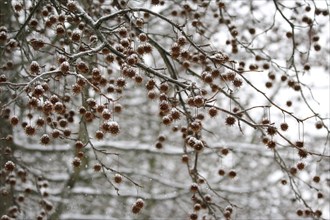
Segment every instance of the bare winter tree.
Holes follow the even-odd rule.
[[[330,47],[329,4],[328,0],[284,1],[231,1],[209,0],[172,1],[156,0],[143,1],[133,0],[17,0],[0,2],[0,184],[0,220],[15,219],[253,219],[330,219],[329,77]]]

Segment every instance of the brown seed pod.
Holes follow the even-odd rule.
[[[226,174],[225,170],[221,169],[218,170],[218,175],[223,176]]]
[[[225,124],[229,126],[233,126],[235,124],[236,120],[236,118],[232,116],[227,116],[226,121],[225,119]]]
[[[114,182],[118,184],[120,184],[122,181],[123,180],[121,175],[117,173],[114,175]]]
[[[4,167],[6,171],[10,172],[14,170],[16,166],[14,162],[10,161],[7,161],[4,166]]]
[[[79,157],[75,157],[72,162],[72,165],[75,167],[79,167],[81,164],[81,159]]]
[[[276,146],[276,142],[272,140],[269,140],[267,143],[267,147],[271,149],[274,149]]]
[[[303,170],[305,168],[305,164],[303,162],[299,162],[298,164],[297,162],[296,168],[297,166],[298,170]]]
[[[39,64],[37,63],[39,62],[33,61],[32,61],[30,65],[30,68],[29,69],[31,74],[39,74],[41,69]]]
[[[321,121],[319,121],[315,123],[315,125],[316,129],[320,129],[323,128],[323,122]]]
[[[102,165],[98,163],[94,165],[93,168],[95,172],[99,172],[101,170],[102,166]]]
[[[198,107],[202,107],[204,104],[204,98],[202,96],[198,95],[193,98],[194,106]]]
[[[113,135],[118,135],[120,131],[120,128],[118,123],[114,121],[110,121],[112,122],[108,122],[109,126],[109,133],[111,133]]]
[[[232,170],[230,172],[229,170],[228,176],[231,178],[235,178],[237,175],[236,171]]]
[[[196,193],[198,191],[198,187],[197,183],[192,183],[190,187],[190,191],[193,193]]]
[[[30,125],[27,125],[25,128],[25,133],[30,136],[34,135],[36,131],[35,128]]]
[[[181,160],[183,163],[188,163],[189,161],[189,156],[187,154],[183,154],[185,155],[182,155]]]
[[[40,139],[40,143],[44,145],[48,145],[50,142],[50,138],[48,134],[43,134]]]
[[[210,116],[211,118],[212,116],[212,118],[217,116],[218,112],[217,108],[213,107],[212,107],[210,108],[209,108],[208,112]]]
[[[95,135],[96,139],[101,140],[104,138],[104,132],[100,130],[96,131]]]
[[[131,210],[133,214],[137,214],[142,210],[140,208],[135,205],[133,205]]]
[[[162,149],[163,148],[163,144],[160,142],[156,142],[155,147],[158,149]]]
[[[172,108],[170,112],[170,115],[173,120],[179,120],[181,118],[181,114],[177,109],[173,108]]]
[[[277,128],[272,126],[267,127],[267,131],[266,129],[267,134],[269,134],[271,136],[275,135],[277,132]]]
[[[285,123],[281,123],[280,127],[282,131],[287,131],[289,126],[288,125],[288,124],[284,122]]]
[[[10,123],[12,126],[16,126],[19,122],[19,120],[17,116],[12,116],[10,119]]]
[[[319,176],[315,176],[314,175],[313,180],[315,183],[319,183],[320,181],[320,177]]]

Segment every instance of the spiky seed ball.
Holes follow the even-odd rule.
[[[137,84],[141,84],[143,80],[143,77],[140,75],[136,74],[134,78],[134,79]]]
[[[276,147],[276,142],[272,140],[269,140],[267,143],[268,148],[273,149]]]
[[[168,112],[170,108],[170,106],[168,102],[164,100],[165,101],[161,101],[159,105],[160,111],[164,112]]]
[[[169,91],[169,87],[168,83],[165,82],[161,84],[160,87],[160,91],[163,93],[165,93]]]
[[[198,187],[197,183],[192,183],[190,187],[190,191],[194,193],[196,193],[198,191]]]
[[[63,132],[64,136],[69,137],[71,134],[71,130],[68,128],[64,129]]]
[[[291,167],[289,171],[291,175],[296,175],[297,173],[297,168],[293,167]]]
[[[319,183],[320,181],[320,177],[319,176],[315,176],[314,175],[313,180],[315,183]]]
[[[227,117],[225,121],[226,125],[231,126],[235,124],[236,120],[236,118],[232,116],[227,116]]]
[[[173,120],[170,116],[166,115],[168,116],[164,116],[162,119],[163,124],[167,126],[171,124]]]
[[[269,134],[271,136],[275,135],[277,132],[277,131],[276,127],[270,126],[267,128],[267,134]]]
[[[161,93],[159,96],[159,101],[168,101],[169,100],[168,96],[164,93]]]
[[[271,121],[267,118],[263,118],[261,123],[264,125],[271,123],[269,122]]]
[[[143,208],[145,204],[143,200],[143,199],[140,198],[136,200],[135,204],[138,208],[142,209]]]
[[[181,114],[177,109],[173,108],[172,108],[170,112],[170,114],[173,120],[179,120],[181,118]]]
[[[299,148],[303,148],[304,146],[304,142],[302,141],[296,141],[295,145]]]
[[[33,74],[39,74],[40,70],[41,69],[39,64],[37,63],[39,62],[33,61],[32,61],[30,65],[30,72]]]
[[[120,184],[122,181],[122,176],[120,174],[116,173],[114,176],[114,182],[118,184]]]
[[[145,53],[144,46],[145,45],[138,45],[136,49],[137,54],[142,55]]]
[[[296,211],[296,213],[298,216],[302,216],[304,214],[302,210],[301,211],[300,209]]]
[[[195,213],[191,213],[189,217],[190,217],[190,220],[197,220],[198,219],[198,215]]]
[[[147,90],[151,90],[155,87],[156,83],[155,80],[151,79],[149,80],[148,80],[145,86]]]
[[[228,206],[224,209],[227,211],[231,213],[233,212],[233,208],[230,206]]]
[[[287,180],[283,179],[282,178],[281,183],[282,185],[286,185],[287,184]]]
[[[289,126],[288,125],[288,124],[284,122],[285,123],[281,123],[280,127],[282,131],[287,131]]]
[[[99,172],[101,170],[102,166],[102,165],[98,163],[94,165],[93,168],[95,172]]]
[[[79,167],[81,164],[81,159],[79,157],[75,157],[72,162],[72,165],[75,167]]]
[[[40,143],[44,145],[48,145],[50,142],[50,138],[48,134],[43,134],[40,139]]]
[[[320,218],[322,215],[322,211],[320,210],[316,210],[314,213],[314,215],[318,218]]]
[[[121,113],[123,108],[121,104],[117,103],[114,105],[114,112],[117,113]]]
[[[83,142],[78,140],[78,141],[75,142],[75,148],[79,150],[81,150],[84,146]]]
[[[158,137],[158,141],[163,142],[165,141],[166,137],[163,135],[159,135]]]
[[[308,155],[309,154],[305,151],[307,150],[301,149],[299,149],[298,154],[301,158],[306,158]]]
[[[95,135],[96,139],[101,140],[104,138],[104,134],[103,131],[99,130],[97,131],[96,131]]]
[[[223,148],[222,150],[221,148],[221,153],[224,155],[228,155],[229,151],[227,148]]]
[[[218,112],[217,108],[213,107],[211,107],[211,109],[210,107],[208,112],[210,116],[211,118],[212,116],[212,118],[217,116]]]
[[[207,202],[211,202],[212,200],[212,199],[211,195],[207,194],[204,196],[204,200]]]
[[[147,41],[148,39],[147,35],[144,33],[140,33],[139,36],[138,35],[140,41],[143,42]]]
[[[144,19],[142,18],[137,18],[135,23],[137,27],[141,27],[139,28],[143,27],[144,23]]]
[[[195,151],[199,152],[203,150],[204,149],[204,145],[203,142],[198,140],[199,141],[195,141],[197,142],[193,145],[193,147],[195,150]]]
[[[120,131],[120,128],[118,123],[114,121],[112,121],[108,123],[109,125],[109,132],[113,135],[118,135]]]
[[[243,82],[242,80],[236,77],[235,78],[232,82],[233,84],[236,88],[240,88],[242,86]]]
[[[273,83],[268,81],[268,82],[265,83],[266,88],[271,88],[273,85]]]
[[[102,118],[106,120],[109,120],[111,118],[111,114],[109,110],[107,109],[103,109],[102,114]]]
[[[156,99],[157,95],[156,91],[152,90],[148,91],[148,95],[147,93],[148,98],[154,100],[152,99]]]
[[[229,170],[228,176],[231,178],[235,178],[237,175],[236,171],[232,170],[230,172]]]
[[[185,37],[184,36],[180,36],[177,40],[177,44],[180,46],[184,46],[185,45],[187,41]]]
[[[10,122],[12,126],[16,126],[19,122],[19,120],[17,116],[12,116],[10,120]]]
[[[206,73],[203,77],[203,81],[208,84],[212,84],[213,82],[213,78],[211,74],[210,73]]]
[[[321,48],[320,44],[316,43],[315,45],[314,43],[314,47],[315,51],[320,51],[321,49]]]
[[[223,176],[224,176],[226,172],[222,169],[219,169],[218,171],[218,175]]]
[[[315,125],[316,129],[320,129],[323,128],[323,122],[321,121],[319,121],[315,123]]]
[[[7,161],[4,166],[4,167],[6,171],[10,172],[14,170],[16,166],[14,162],[10,161]]]
[[[317,197],[318,199],[322,199],[324,197],[322,193],[318,192],[320,193],[317,193]]]
[[[133,205],[131,210],[133,214],[137,214],[142,210],[140,208],[135,205]]]
[[[66,7],[67,5],[68,10],[71,12],[75,12],[77,9],[77,4],[76,6],[77,3],[75,1],[71,0],[69,2],[68,0]]]
[[[197,202],[194,206],[194,211],[199,211],[201,209],[201,205],[198,203]]]
[[[34,135],[36,131],[35,128],[30,125],[27,125],[25,128],[25,133],[30,136]]]
[[[194,97],[193,100],[195,106],[198,107],[202,107],[204,104],[204,98],[202,96],[198,95]]]
[[[305,168],[305,164],[302,162],[298,162],[300,163],[297,163],[296,167],[300,170],[303,170]]]
[[[160,4],[160,0],[151,0],[151,4],[153,5],[157,5]]]
[[[158,149],[162,149],[163,148],[163,144],[160,142],[156,142],[155,147]]]
[[[128,31],[126,27],[120,27],[118,30],[119,35],[122,37],[127,37],[128,33]]]
[[[51,134],[52,138],[54,138],[54,139],[59,137],[61,133],[58,129],[54,129]]]
[[[152,47],[149,43],[144,43],[143,46],[144,53],[148,54],[152,52],[153,48]]]
[[[125,87],[126,83],[126,82],[125,78],[121,77],[119,77],[116,82],[116,85],[121,88]]]
[[[58,120],[60,121],[58,122],[60,126],[60,127],[64,128],[68,125],[68,121],[65,119],[60,119],[62,120]]]
[[[183,163],[188,163],[189,161],[189,156],[187,154],[183,154],[185,155],[182,155],[181,160]]]
[[[198,120],[193,121],[190,125],[190,129],[191,128],[193,132],[197,133],[201,130],[202,126],[201,122]]]

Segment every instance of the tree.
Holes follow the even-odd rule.
[[[175,219],[268,219],[329,218],[330,155],[329,144],[329,28],[329,1],[207,1],[203,0],[181,1],[70,0],[28,0],[24,1],[1,1],[0,40],[0,102],[1,196],[0,213],[1,219],[108,219],[112,218]]]

